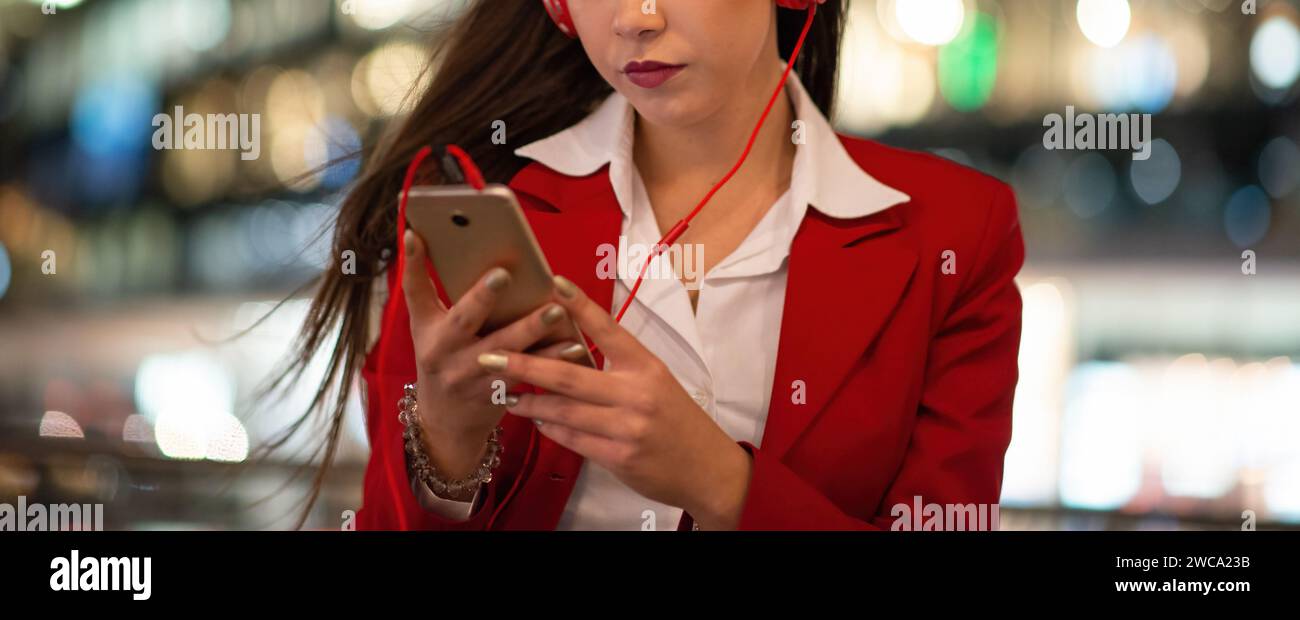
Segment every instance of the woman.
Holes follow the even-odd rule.
[[[702,270],[679,279],[646,278],[621,323],[610,316],[627,298],[639,266],[610,275],[607,248],[652,245],[732,166],[777,82],[806,15],[762,0],[720,3],[689,0],[568,0],[574,40],[554,25],[538,0],[473,2],[438,54],[439,71],[394,136],[374,156],[338,216],[336,256],[349,249],[371,260],[361,274],[326,273],[304,330],[303,353],[312,351],[341,323],[330,378],[351,377],[362,364],[372,454],[357,524],[363,529],[890,529],[896,505],[997,503],[1016,377],[1021,301],[1013,281],[1024,257],[1013,195],[1003,183],[935,157],[834,134],[828,123],[844,12],[838,1],[820,6],[805,49],[744,165],[677,242],[703,251]],[[380,256],[393,248],[394,202],[408,161],[422,144],[459,143],[479,163],[488,181],[506,183],[515,191],[557,278],[553,302],[496,333],[475,335],[510,274],[495,269],[450,309],[430,279],[425,242],[407,232],[403,296],[385,294],[399,284]],[[405,384],[413,384],[417,446],[441,481],[472,480],[490,467],[490,481],[439,494],[412,472],[397,412]],[[570,315],[604,356],[602,372],[568,362],[584,348],[577,342],[530,350]],[[326,467],[347,393],[345,389],[335,402]],[[383,306],[396,313],[392,331],[375,328]],[[493,436],[501,451],[495,467],[488,447]],[[499,399],[501,381],[512,394],[504,404]],[[506,145],[491,139],[504,126]]]

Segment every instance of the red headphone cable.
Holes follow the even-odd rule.
[[[652,260],[679,238],[689,228],[689,224],[718,191],[730,180],[746,160],[774,104],[784,89],[795,61],[800,53],[815,16],[816,2],[809,4],[806,21],[777,87],[770,98],[739,159],[727,173],[703,198],[686,217],[676,223],[652,249],[651,254],[646,260],[627,298],[622,305],[615,318],[619,323],[634,299]],[[596,349],[594,345],[589,349],[594,353]]]
[[[814,19],[817,2],[811,2],[808,7],[807,18],[777,87],[767,103],[739,159],[720,181],[716,183],[687,216],[675,224],[651,250],[629,294],[614,318],[619,323],[634,299],[653,259],[661,253],[685,233],[694,218],[712,198],[735,174],[746,160],[772,108],[786,86],[789,75],[801,51]],[[402,282],[406,265],[405,260],[406,250],[404,240],[408,195],[420,166],[434,151],[432,146],[424,146],[414,156],[407,168],[402,188],[396,225],[396,285],[391,295],[403,295]],[[446,152],[457,160],[468,184],[481,191],[485,186],[483,175],[468,154],[458,146],[451,144],[446,147]],[[385,475],[395,501],[400,529],[405,530],[408,524],[399,499],[400,495],[391,471],[385,467]],[[381,338],[378,347],[377,377],[383,381],[387,358],[387,340]],[[394,304],[388,304],[385,311],[383,332],[391,335],[396,314]],[[505,502],[490,517],[489,522],[494,522]],[[517,480],[506,496],[513,495],[519,481]],[[597,350],[594,343],[588,348],[594,354]],[[534,441],[530,441],[529,452],[530,457]]]
[[[402,186],[397,219],[395,278],[396,284],[390,295],[404,295],[402,280],[406,267],[406,248],[404,238],[409,190],[414,184],[420,165],[435,152],[432,146],[424,146],[416,154],[408,165]],[[481,172],[464,150],[453,144],[446,147],[447,154],[455,158],[459,163],[467,183],[480,190],[485,186]],[[406,530],[408,526],[405,513],[402,509],[398,489],[391,470],[385,466],[384,472],[394,500],[400,530]],[[381,338],[378,344],[376,373],[378,381],[382,383],[386,376],[389,339]],[[396,315],[396,304],[386,304],[384,319],[383,333],[391,336]],[[382,442],[378,445],[387,448],[388,444]]]

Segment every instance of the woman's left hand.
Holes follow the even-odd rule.
[[[605,372],[568,362],[512,352],[485,353],[478,360],[490,372],[541,388],[549,393],[511,395],[506,405],[509,413],[534,419],[543,435],[610,470],[623,482],[646,498],[686,509],[702,529],[735,529],[750,479],[751,456],[713,421],[685,391],[663,363],[569,280],[556,276],[555,302],[563,306],[606,357]]]

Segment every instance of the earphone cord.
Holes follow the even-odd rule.
[[[395,286],[390,296],[403,296],[403,280],[406,267],[406,250],[404,238],[408,197],[409,192],[415,181],[420,165],[435,152],[432,146],[424,146],[416,154],[407,167],[400,197],[396,229]],[[385,307],[383,332],[390,338],[381,338],[378,344],[377,379],[381,384],[386,378],[387,354],[396,315],[396,304],[388,303]],[[467,183],[480,190],[485,186],[481,173],[468,154],[455,144],[446,146],[446,152],[459,162]],[[406,514],[401,505],[401,497],[391,469],[384,467],[385,477],[392,492],[391,496],[396,504],[396,511],[400,530],[407,530]],[[385,449],[392,449],[388,443],[380,441],[379,445]]]
[[[809,5],[806,21],[777,87],[770,98],[739,159],[723,178],[706,194],[687,216],[674,225],[655,246],[643,266],[628,296],[615,317],[616,322],[620,322],[634,299],[653,259],[684,234],[692,220],[721,188],[731,179],[746,160],[772,108],[784,89],[791,71],[801,51],[815,17],[816,1]],[[389,295],[402,295],[406,251],[404,238],[408,197],[420,166],[434,151],[432,146],[423,146],[408,164],[402,188],[396,224],[395,288]],[[480,190],[485,187],[483,176],[468,154],[456,145],[448,145],[445,150],[460,163],[467,183]],[[400,530],[407,530],[407,518],[401,504],[401,497],[391,469],[384,467],[385,475],[395,504]],[[382,337],[378,344],[377,381],[384,382],[389,340]],[[388,303],[385,308],[382,333],[392,335],[396,314],[396,304]],[[489,522],[495,521],[501,509],[516,490],[518,479],[503,502],[491,516]],[[527,456],[531,455],[534,441],[530,441]],[[388,443],[381,442],[383,449],[392,449]],[[594,354],[597,348],[593,344],[589,348]]]
[[[783,91],[795,62],[800,53],[815,16],[816,2],[809,4],[807,18],[778,85],[768,102],[739,159],[726,175],[711,189],[686,217],[676,223],[652,249],[651,253],[647,258],[627,298],[622,305],[615,318],[616,322],[620,322],[636,296],[638,290],[653,259],[665,250],[685,232],[694,218],[711,199],[734,175],[746,160],[774,104]],[[594,353],[596,349],[593,344],[590,350]]]

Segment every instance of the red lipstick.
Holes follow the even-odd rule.
[[[632,83],[643,88],[651,89],[659,86],[674,76],[683,69],[686,65],[674,65],[656,61],[651,60],[647,61],[634,61],[627,63],[623,69],[624,73]]]

